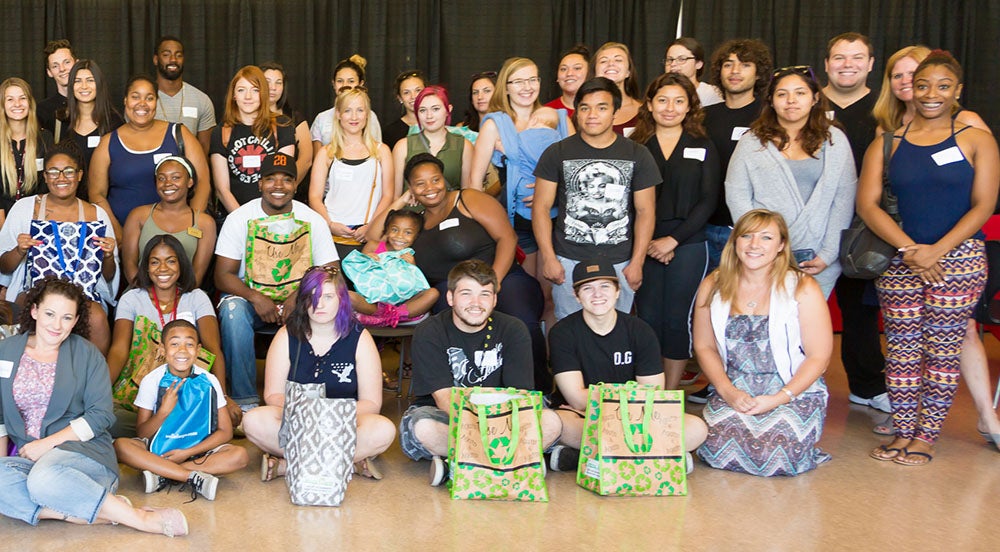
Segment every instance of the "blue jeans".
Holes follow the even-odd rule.
[[[573,288],[573,271],[578,261],[570,259],[557,255],[557,258],[560,262],[564,270],[564,282],[558,285],[552,284],[552,293],[554,305],[554,313],[557,321],[577,311],[581,310],[581,306],[575,295]],[[623,270],[629,263],[628,259],[620,263],[614,264],[615,269],[618,276],[620,287],[620,294],[615,309],[628,314],[632,308],[634,292],[623,275]]]
[[[254,342],[254,332],[272,326],[263,321],[257,314],[252,304],[244,298],[233,295],[225,295],[218,305],[218,312],[222,350],[225,358],[230,397],[238,404],[259,404],[260,400],[257,391],[257,372]]]
[[[705,230],[708,247],[709,262],[706,274],[711,272],[720,265],[722,251],[733,229],[731,226],[721,226],[706,224]]]
[[[36,462],[20,457],[0,457],[0,514],[37,526],[39,511],[45,507],[71,517],[85,520],[90,523],[94,522],[106,496],[117,489],[118,475],[103,465],[83,454],[55,448],[46,453]]]

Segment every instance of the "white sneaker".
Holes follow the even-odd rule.
[[[892,413],[891,403],[886,392],[868,399],[855,395],[852,392],[849,396],[849,401],[852,403],[862,405],[887,413]]]
[[[685,457],[686,461],[686,474],[691,474],[695,469],[694,457],[691,452],[687,452]]]
[[[448,466],[444,458],[437,456],[433,456],[431,460],[430,473],[430,485],[436,487],[445,482],[448,476]]]
[[[168,481],[164,478],[148,470],[143,470],[142,473],[144,484],[144,492],[148,494],[156,492],[162,489],[168,485]]]
[[[193,471],[186,482],[192,487],[192,494],[196,493],[201,495],[208,500],[215,500],[219,480],[216,476],[200,471]]]

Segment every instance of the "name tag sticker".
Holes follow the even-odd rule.
[[[627,127],[623,129],[623,136],[627,138],[630,137],[635,130],[635,127]]]
[[[242,164],[243,168],[261,168],[261,155],[247,155],[242,157]]]
[[[0,361],[0,378],[8,378],[11,376],[13,368],[13,361]]]
[[[193,106],[184,106],[182,109],[182,117],[198,118],[198,112],[197,107]]]
[[[41,172],[44,168],[44,159],[42,158],[36,158],[36,170]]]
[[[621,185],[615,184],[608,184],[605,188],[605,198],[611,199],[618,200],[622,199],[625,195],[626,187]]]
[[[201,239],[203,236],[203,232],[199,228],[193,227],[188,227],[186,231],[188,235],[196,238],[197,239]]]
[[[693,159],[698,160],[704,162],[706,154],[706,148],[684,148],[683,155],[684,159]]]
[[[825,114],[828,119],[828,120],[833,121],[835,118],[835,111],[829,110],[831,111],[826,111]]]
[[[459,226],[459,220],[456,218],[452,218],[442,221],[439,225],[439,230],[443,231],[447,229]]]
[[[749,127],[734,127],[732,131],[731,138],[732,141],[738,141],[749,129]]]
[[[931,155],[932,158],[938,166],[941,166],[964,160],[961,150],[956,146],[952,146],[952,147],[942,150]]]
[[[334,176],[336,181],[341,182],[353,182],[354,178],[354,168],[350,166],[338,166],[334,171]]]
[[[88,136],[87,145],[87,147],[91,149],[96,148],[99,144],[100,140],[100,136]]]
[[[169,153],[159,153],[153,155],[153,162],[154,166],[167,157],[171,156],[170,155]]]

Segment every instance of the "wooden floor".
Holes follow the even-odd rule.
[[[49,520],[34,528],[7,518],[0,519],[0,550],[113,550],[135,552],[142,550],[490,550],[893,550],[1000,550],[1000,452],[986,444],[976,431],[974,409],[964,385],[945,425],[934,461],[924,467],[907,467],[869,460],[867,452],[885,439],[871,433],[871,426],[884,416],[867,408],[848,405],[845,375],[837,359],[826,375],[832,396],[821,446],[834,460],[800,477],[764,479],[714,470],[700,463],[689,479],[689,496],[665,498],[602,498],[576,486],[572,473],[550,473],[547,480],[551,500],[546,504],[451,501],[445,488],[431,488],[427,482],[428,463],[408,461],[395,443],[381,458],[385,480],[353,479],[341,508],[292,507],[283,481],[260,483],[258,471],[260,452],[244,440],[236,441],[250,450],[251,464],[245,471],[223,478],[215,502],[200,499],[185,505],[189,497],[176,492],[144,495],[136,471],[124,467],[119,491],[139,505],[182,507],[190,522],[191,536],[171,540],[121,527],[82,527]],[[1000,344],[989,335],[986,339],[994,383],[1000,370]],[[386,392],[383,412],[397,421],[406,401]],[[383,358],[386,366],[393,366],[397,358],[390,349]]]

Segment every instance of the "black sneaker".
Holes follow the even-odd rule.
[[[440,486],[442,484],[447,480],[449,474],[448,471],[448,465],[445,459],[439,456],[433,456],[431,460],[430,473],[430,485],[434,487]]]
[[[564,472],[577,471],[580,451],[571,447],[560,445],[555,445],[551,451],[549,461],[549,468],[555,472]]]
[[[687,394],[687,400],[693,403],[700,404],[707,404],[708,400],[709,392],[709,386],[706,385],[705,387],[698,391],[693,393]]]

